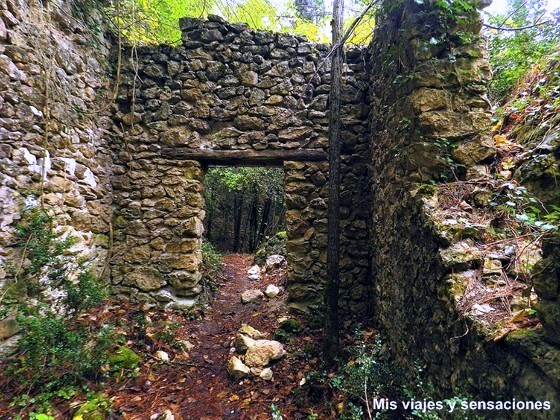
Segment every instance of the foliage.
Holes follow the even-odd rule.
[[[271,237],[265,238],[264,242],[260,245],[256,251],[253,263],[260,266],[264,266],[268,257],[271,255],[281,255],[285,257],[287,256],[286,244],[287,242],[287,235],[285,231],[277,233]]]
[[[421,400],[425,399],[438,400],[434,385],[423,381],[423,372],[421,366],[415,362],[413,371],[405,374],[396,363],[390,360],[384,352],[381,340],[377,339],[370,343],[361,341],[353,347],[350,361],[342,367],[339,374],[334,376],[330,379],[332,387],[342,392],[348,400],[342,418],[351,419],[363,419],[366,412],[369,418],[384,418],[384,410],[377,410],[373,408],[373,398],[391,401]],[[426,411],[414,410],[406,411],[399,403],[392,412],[397,418],[439,419],[441,414],[437,411]],[[443,402],[454,400],[461,402],[466,398],[462,394]],[[466,418],[463,413],[457,418]]]
[[[201,246],[203,261],[203,271],[208,277],[212,277],[216,275],[221,269],[223,265],[221,260],[222,256],[210,242],[204,241]]]
[[[222,260],[222,255],[209,241],[203,241],[201,248],[202,254],[202,283],[205,289],[212,291],[216,289],[215,277],[219,274],[223,266]]]
[[[215,167],[208,170],[205,181],[206,219],[206,234],[208,241],[214,244],[220,251],[247,252],[254,252],[264,238],[282,228],[284,224],[284,206],[283,171],[278,168],[245,168]]]
[[[545,13],[544,2],[540,0],[508,0],[511,8],[515,13],[490,17],[489,22],[494,26],[510,28],[533,26],[527,29],[516,31],[503,31],[491,29],[486,32],[489,39],[490,61],[493,73],[493,80],[490,86],[490,92],[492,97],[496,102],[503,103],[515,89],[532,67],[551,54],[559,49],[560,43],[560,30],[557,24],[560,17],[560,10],[556,10],[552,23],[534,26],[533,25],[541,20]]]
[[[280,410],[279,407],[274,404],[271,404],[271,418],[274,420],[282,420],[283,418]]]
[[[537,236],[551,233],[558,229],[558,222],[560,219],[560,207],[552,205],[549,209],[529,194],[526,188],[513,182],[504,182],[500,187],[495,195],[489,205],[498,211],[493,225],[501,224],[506,226],[505,235],[510,235],[514,229],[518,234],[533,234]]]
[[[210,14],[218,15],[233,23],[238,22],[247,23],[251,28],[302,35],[315,42],[328,42],[330,28],[328,15],[325,11],[323,0],[288,0],[281,2],[266,0],[225,0],[108,0],[105,11],[113,25],[113,31],[121,33],[128,42],[136,44],[158,44],[162,43],[173,44],[180,42],[181,36],[177,21],[183,17],[205,18]],[[357,27],[347,43],[365,44],[370,41],[375,21],[374,17],[375,13],[372,8]],[[346,27],[352,22],[360,10],[354,9],[347,14]],[[356,5],[360,7],[365,6],[370,1],[360,0]]]
[[[73,420],[85,420],[104,419],[107,412],[111,408],[112,404],[111,400],[99,393],[97,394],[93,394],[89,397],[87,402],[73,415]]]
[[[323,16],[319,15],[312,21],[301,16],[290,1],[288,5],[266,0],[251,0],[233,1],[211,0],[200,1],[196,0],[109,0],[106,8],[106,12],[113,22],[115,30],[121,32],[129,42],[145,44],[162,43],[178,43],[181,37],[177,22],[180,18],[185,17],[205,18],[209,14],[218,14],[230,22],[243,22],[249,24],[252,28],[282,32],[298,33],[316,41],[321,40],[321,35],[318,29],[325,20]]]
[[[58,239],[53,227],[54,222],[45,209],[35,208],[23,215],[21,223],[17,226],[18,242],[24,253],[21,266],[16,273],[17,289],[21,291],[19,297],[22,303],[18,306],[17,320],[21,330],[21,338],[13,361],[8,368],[14,388],[21,391],[18,399],[14,400],[13,405],[24,406],[28,405],[47,408],[49,399],[56,397],[61,398],[73,394],[73,387],[81,384],[84,380],[99,378],[102,374],[102,367],[106,364],[108,351],[114,346],[114,331],[109,325],[92,331],[79,318],[85,310],[99,303],[105,296],[104,289],[83,263],[65,255],[72,243],[72,239]]]

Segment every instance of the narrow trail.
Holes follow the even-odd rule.
[[[233,381],[227,373],[225,368],[231,355],[230,350],[232,338],[243,322],[265,332],[269,332],[271,326],[276,326],[276,321],[284,312],[285,306],[283,296],[271,300],[242,304],[239,295],[245,290],[263,286],[259,283],[249,280],[247,275],[253,256],[245,254],[233,254],[224,256],[224,280],[219,284],[215,295],[201,322],[190,327],[189,332],[199,343],[190,354],[192,363],[207,366],[206,370],[193,368],[190,377],[185,383],[184,403],[179,411],[185,418],[215,419],[220,418],[270,418],[268,406],[266,416],[257,416],[263,407],[243,410],[240,406],[244,386]],[[260,378],[251,380],[261,382],[264,386],[264,381]],[[267,399],[274,397],[267,392]]]
[[[114,404],[126,419],[147,419],[155,413],[162,413],[167,409],[173,413],[176,419],[210,420],[219,419],[271,419],[271,404],[278,406],[285,419],[306,419],[311,412],[320,413],[323,401],[310,402],[298,388],[305,373],[314,369],[318,364],[318,359],[300,351],[305,346],[310,347],[317,343],[316,337],[302,335],[294,336],[292,342],[285,345],[287,356],[271,365],[274,374],[273,381],[266,381],[258,376],[236,381],[229,376],[226,369],[229,358],[232,340],[243,322],[265,333],[271,339],[281,317],[286,316],[285,293],[270,299],[266,298],[247,304],[241,304],[240,296],[243,291],[256,288],[265,289],[268,284],[282,285],[285,280],[285,272],[275,270],[260,281],[249,280],[247,273],[254,256],[245,254],[233,254],[224,256],[224,274],[201,320],[186,321],[180,328],[177,338],[187,340],[195,346],[187,355],[179,352],[170,355],[170,362],[166,364],[158,363],[154,360],[147,370],[144,366],[139,377],[120,386]]]

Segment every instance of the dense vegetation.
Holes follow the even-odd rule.
[[[493,72],[493,79],[490,86],[490,91],[492,99],[499,104],[503,103],[513,92],[530,70],[536,66],[544,67],[546,58],[560,49],[560,9],[548,13],[544,7],[546,3],[541,0],[508,0],[510,8],[507,13],[489,17],[488,21],[490,26],[486,31],[489,42],[490,61]]]

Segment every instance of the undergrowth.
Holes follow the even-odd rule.
[[[204,294],[208,295],[209,292],[215,291],[217,287],[216,278],[219,274],[223,266],[222,260],[222,255],[210,242],[204,241],[201,246],[202,256],[202,282]]]
[[[330,376],[329,382],[332,387],[342,393],[342,397],[345,402],[341,406],[340,418],[356,420],[365,418],[388,419],[398,418],[413,419],[440,419],[449,404],[459,403],[470,398],[461,393],[449,399],[440,400],[436,394],[436,387],[433,383],[424,381],[423,371],[419,363],[414,363],[414,369],[407,371],[389,357],[381,340],[377,338],[369,342],[359,338],[351,349],[349,361],[341,367],[338,374]],[[427,409],[418,405],[427,401],[439,402],[443,408]],[[447,418],[477,418],[460,413],[456,416],[447,414]],[[404,406],[408,403],[417,405]]]
[[[91,328],[84,319],[85,311],[100,303],[106,296],[104,288],[84,261],[78,260],[68,253],[73,241],[70,237],[60,239],[55,232],[53,218],[43,208],[34,208],[26,211],[17,227],[17,244],[22,250],[19,264],[10,268],[15,280],[2,291],[3,303],[10,302],[9,311],[14,314],[21,329],[16,351],[10,356],[6,364],[8,394],[15,395],[11,403],[11,407],[19,407],[32,418],[40,413],[52,414],[51,399],[71,399],[79,392],[83,392],[86,381],[102,379],[109,355],[116,342],[113,326],[105,325],[98,329]]]

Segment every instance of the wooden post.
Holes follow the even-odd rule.
[[[328,365],[332,365],[338,356],[339,338],[339,317],[338,310],[340,274],[339,269],[340,247],[339,230],[340,208],[340,170],[341,166],[340,157],[340,127],[341,123],[340,110],[340,99],[342,76],[343,52],[341,44],[344,4],[344,0],[334,0],[332,27],[332,46],[338,46],[332,55],[331,78],[331,83],[329,101],[329,147],[328,151],[329,173],[328,231],[327,240],[327,280],[324,297],[325,309],[323,352],[324,362]]]

